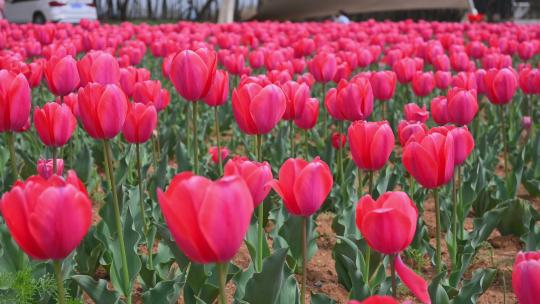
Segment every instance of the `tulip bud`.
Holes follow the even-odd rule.
[[[63,159],[56,159],[56,172],[53,172],[53,159],[39,159],[37,162],[37,171],[40,176],[46,179],[48,179],[55,174],[62,177],[64,168],[64,163]]]

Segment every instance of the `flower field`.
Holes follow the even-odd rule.
[[[254,303],[344,303],[353,304],[432,303],[436,304],[509,303],[536,304],[540,293],[540,134],[537,130],[540,117],[540,25],[507,23],[379,22],[373,21],[345,24],[326,22],[259,22],[220,24],[178,22],[174,24],[103,24],[86,20],[78,24],[11,24],[0,19],[0,189],[0,303]]]

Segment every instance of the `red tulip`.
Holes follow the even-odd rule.
[[[202,99],[207,105],[212,106],[219,106],[223,105],[227,101],[229,92],[229,74],[225,71],[220,70],[216,70],[216,74],[214,75],[213,82],[209,90],[207,95]]]
[[[396,74],[391,71],[380,71],[378,72],[372,73],[370,78],[370,82],[373,92],[374,97],[379,100],[384,100],[382,101],[388,100],[392,98],[394,94],[396,86]]]
[[[282,118],[286,108],[286,98],[281,88],[273,84],[262,86],[256,83],[245,83],[236,88],[233,92],[232,97],[232,104],[234,117],[239,127],[243,132],[251,135],[260,134],[266,134],[270,132]]]
[[[60,147],[65,145],[72,135],[77,125],[77,121],[70,108],[65,104],[60,105],[60,104],[53,102],[45,104],[42,109],[36,107],[34,111],[34,124],[39,137],[44,144],[51,147]]]
[[[351,124],[348,130],[348,139],[352,157],[355,163],[360,169],[373,171],[381,169],[388,160],[394,147],[394,135],[390,126],[387,121],[376,122],[356,121]]]
[[[261,162],[250,161],[246,158],[240,157],[235,157],[227,162],[224,168],[224,176],[237,175],[242,177],[246,183],[253,198],[254,208],[257,208],[269,194],[271,188],[270,183],[273,177],[270,165],[266,162],[259,163]]]
[[[285,206],[290,213],[299,216],[310,216],[318,210],[326,199],[333,185],[333,177],[328,165],[317,157],[311,163],[299,158],[294,159],[290,158],[282,165],[279,171],[279,179],[272,182],[272,187],[282,199]]]
[[[432,118],[438,125],[444,125],[450,122],[449,112],[448,107],[448,101],[446,97],[444,96],[438,96],[433,99],[430,106]]]
[[[418,216],[418,211],[414,203],[405,192],[396,191],[394,192],[387,192],[380,196],[376,201],[369,195],[365,195],[358,201],[356,209],[356,225],[369,246],[375,250],[384,254],[396,254],[406,249],[411,243],[415,234]]]
[[[228,262],[236,253],[242,244],[243,240],[248,229],[253,212],[253,199],[246,184],[240,176],[226,176],[214,182],[204,177],[197,176],[190,172],[184,172],[175,176],[166,191],[158,190],[158,200],[167,225],[177,245],[189,259],[197,263],[217,263]]]
[[[479,69],[475,71],[475,75],[477,83],[477,90],[478,94],[485,94],[487,90],[486,87],[485,81],[484,80],[485,76],[487,73],[486,71],[482,69]]]
[[[296,118],[296,112],[295,105],[298,107],[303,107],[306,101],[310,96],[310,92],[308,84],[300,84],[294,81],[288,81],[281,85],[282,90],[286,97],[286,110],[283,115],[282,119],[287,120],[292,120]]]
[[[349,120],[347,121],[363,120],[367,119],[371,114],[373,110],[373,94],[371,86],[368,80],[363,77],[358,77],[350,81],[341,80],[336,88],[333,88],[328,91],[325,98],[325,105],[330,115],[337,120]]]
[[[217,57],[213,51],[206,49],[199,49],[195,51],[185,50],[178,53],[172,59],[169,76],[175,88],[180,95],[187,100],[193,102],[204,98],[208,93],[213,82],[213,78],[216,72]]]
[[[43,68],[45,60],[43,59],[39,59],[29,64],[29,73],[27,76],[28,81],[31,87],[34,88],[39,86],[42,80],[43,74]]]
[[[139,144],[148,141],[157,125],[158,116],[156,108],[152,105],[147,105],[140,103],[128,103],[128,110],[122,130],[122,133],[127,142],[135,144]]]
[[[83,88],[80,88],[78,94],[78,104],[81,122],[84,129],[90,136],[96,139],[109,139],[113,138],[122,130],[128,111],[128,101],[122,90],[116,85],[102,85],[95,83],[91,83]]]
[[[474,118],[478,110],[478,105],[477,101],[476,90],[474,89],[469,90],[457,88],[452,88],[448,93],[447,103],[448,115],[450,121],[458,125],[466,125],[470,123]]]
[[[54,95],[61,96],[67,95],[78,88],[80,81],[79,74],[77,68],[77,64],[74,58],[69,55],[62,58],[59,58],[54,56],[45,63],[44,72],[49,89]]]
[[[212,162],[215,164],[219,164],[219,159],[218,148],[217,146],[213,146],[209,149],[208,153],[211,157]],[[221,159],[224,160],[229,156],[229,149],[225,147],[220,147],[219,150],[221,155]]]
[[[333,78],[333,81],[336,83],[340,83],[338,82],[342,79],[348,80],[349,79],[352,72],[350,67],[348,63],[347,62],[343,62],[337,66],[336,72]]]
[[[433,90],[435,86],[435,81],[434,76],[432,72],[421,72],[419,71],[414,74],[412,81],[412,85],[413,91],[416,96],[423,97],[429,95]]]
[[[452,80],[452,77],[450,72],[442,71],[437,71],[435,74],[435,84],[438,89],[443,90],[447,88],[450,84]]]
[[[522,91],[526,94],[531,94],[540,93],[540,70],[536,69],[525,68],[519,71],[519,84]]]
[[[315,98],[307,98],[303,105],[299,103],[295,106],[296,117],[294,120],[295,125],[300,128],[305,130],[312,129],[316,124],[318,118],[319,108],[319,101]]]
[[[469,72],[461,72],[452,78],[452,86],[457,87],[468,90],[474,89],[475,91],[477,88],[477,82],[476,78],[475,73]]]
[[[78,71],[80,78],[80,85],[84,87],[87,83],[94,82],[102,84],[118,84],[120,80],[120,68],[117,59],[107,52],[101,51],[93,51],[88,53],[77,63]]]
[[[468,70],[469,63],[470,61],[468,55],[464,52],[458,52],[451,55],[450,58],[452,69],[459,72]]]
[[[264,56],[264,52],[256,50],[253,51],[248,54],[248,60],[251,67],[255,69],[257,69],[261,68],[264,64],[265,59]]]
[[[524,304],[530,304],[537,303],[540,289],[540,251],[534,252],[518,252],[513,268],[512,277],[512,285],[519,303]]]
[[[399,82],[403,84],[411,82],[417,70],[416,65],[416,63],[414,59],[408,57],[398,60],[392,67],[393,71],[396,73],[397,79]]]
[[[432,63],[436,71],[449,71],[450,69],[450,58],[445,54],[441,54],[437,56],[436,56]]]
[[[17,181],[11,190],[3,195],[0,201],[0,210],[6,222],[8,228],[14,239],[24,252],[34,259],[43,260],[49,259],[58,260],[66,258],[78,245],[86,234],[91,224],[92,214],[92,205],[85,188],[77,177],[74,171],[70,171],[66,179],[56,175],[48,179],[36,175],[29,177],[25,182]]]
[[[398,254],[394,263],[396,272],[402,281],[408,288],[422,303],[427,304],[431,304],[431,300],[429,295],[427,282],[421,277],[417,274],[404,263]]]
[[[439,187],[449,182],[452,178],[454,170],[454,165],[455,159],[454,154],[454,140],[451,134],[444,135],[439,133],[427,134],[420,142],[410,141],[404,148],[402,159],[403,164],[407,170],[423,187],[431,189]]]
[[[532,118],[529,116],[523,116],[522,118],[521,125],[524,130],[529,131],[531,129],[532,123]]]
[[[473,136],[472,135],[466,126],[464,127],[460,127],[451,129],[450,132],[452,135],[454,142],[454,163],[456,167],[463,164],[472,151],[475,145]]]
[[[161,82],[158,80],[145,80],[147,81],[138,82],[134,85],[133,96],[133,101],[137,103],[141,103],[151,105],[153,105],[158,112],[164,110],[168,105],[170,101],[170,97],[169,93],[166,89],[162,89]]]
[[[530,59],[534,56],[537,51],[538,47],[533,44],[535,43],[528,41],[524,41],[519,44],[518,49],[518,54],[520,58],[524,61],[526,61]]]
[[[63,174],[64,167],[64,163],[63,159],[56,159],[56,172],[53,172],[53,159],[39,159],[37,162],[37,169],[38,175],[39,175],[44,178],[47,179],[54,175],[62,176]]]
[[[486,94],[490,101],[492,103],[496,105],[503,105],[511,102],[514,95],[518,86],[518,82],[515,73],[511,70],[507,68],[504,68],[499,70],[495,69],[490,69],[484,77],[484,79],[486,90]]]
[[[137,76],[136,69],[131,67],[127,67],[129,68],[121,68],[120,71],[119,84],[122,89],[126,95],[130,97],[133,95],[134,87],[137,81]]]
[[[308,68],[309,72],[313,75],[317,82],[327,83],[333,79],[337,71],[337,66],[336,57],[331,53],[323,52],[319,52],[308,64]]]
[[[401,120],[398,126],[398,136],[401,146],[404,147],[410,140],[421,141],[423,137],[427,134],[428,130],[426,125],[421,122],[412,122]]]
[[[429,119],[429,113],[426,109],[426,107],[424,104],[421,109],[416,103],[409,103],[404,106],[404,115],[407,121],[416,121],[424,123],[425,122]]]
[[[29,120],[31,104],[31,91],[27,80],[22,73],[17,75],[6,70],[0,70],[0,132],[21,132],[25,130]]]
[[[331,139],[332,145],[334,149],[338,150],[344,147],[345,147],[347,141],[347,137],[345,134],[341,134],[337,132],[336,132],[332,134]]]

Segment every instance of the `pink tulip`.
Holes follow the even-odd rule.
[[[385,164],[387,162],[394,147],[394,135],[390,126],[387,121],[376,122],[356,121],[351,124],[348,130],[348,140],[353,160],[359,169],[373,171],[380,170]]]
[[[328,165],[317,157],[313,161],[309,162],[299,158],[294,159],[290,158],[282,165],[279,171],[279,179],[272,182],[272,188],[278,193],[289,212],[298,216],[310,216],[318,210],[326,199],[333,185],[333,177]]]
[[[534,252],[518,252],[513,268],[512,277],[512,286],[520,304],[532,304],[537,303],[540,289],[540,251],[536,251]]]
[[[416,121],[424,123],[425,122],[429,119],[429,113],[426,109],[426,107],[424,104],[421,109],[416,103],[409,103],[404,106],[404,111],[405,119],[408,121]]]
[[[271,188],[270,183],[273,177],[270,165],[266,162],[261,162],[249,161],[248,159],[240,157],[235,157],[227,162],[224,168],[224,176],[237,175],[241,176],[243,178],[247,185],[253,198],[254,208],[257,208],[269,194]]]

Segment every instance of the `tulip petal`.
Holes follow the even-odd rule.
[[[263,88],[255,97],[251,102],[249,106],[249,111],[257,128],[257,134],[266,134],[270,132],[281,119],[286,109],[286,99],[281,88],[275,85],[271,84]]]
[[[310,216],[318,210],[330,192],[333,182],[333,178],[327,165],[319,160],[315,160],[304,167],[296,179],[293,190],[295,198],[300,210],[300,215],[305,216]]]
[[[412,226],[408,217],[403,213],[398,210],[389,208],[378,208],[366,214],[361,224],[361,230],[369,246],[374,249],[384,254],[394,254],[403,251],[410,243],[409,236]]]
[[[405,265],[398,254],[395,260],[395,268],[398,275],[403,282],[408,288],[422,303],[427,304],[431,304],[431,302],[428,291],[428,286],[426,281],[412,270]]]

